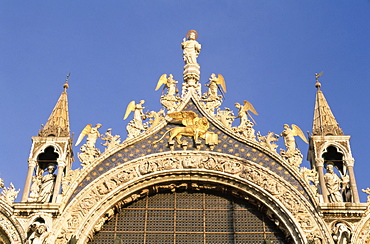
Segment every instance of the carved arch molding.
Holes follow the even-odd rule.
[[[137,159],[114,168],[99,177],[83,189],[66,207],[60,217],[54,224],[54,231],[49,240],[53,243],[67,243],[72,237],[77,239],[79,243],[86,243],[101,226],[119,209],[145,196],[157,193],[164,188],[172,190],[183,187],[190,187],[206,190],[211,189],[249,201],[253,201],[256,205],[263,206],[267,216],[279,224],[279,228],[295,243],[305,243],[309,240],[320,240],[324,243],[331,239],[326,225],[320,218],[310,202],[293,186],[282,177],[267,169],[253,162],[240,159],[226,155],[191,152],[174,152],[170,154],[158,154]]]
[[[1,212],[0,213],[0,229],[1,235],[0,240],[4,242],[5,243],[9,243],[7,242],[14,244],[19,244],[23,243],[22,240],[20,233],[19,233],[17,228],[11,220],[5,215]]]

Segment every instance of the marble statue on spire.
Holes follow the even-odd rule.
[[[186,36],[186,40],[184,37],[182,44],[183,53],[183,57],[185,64],[197,64],[197,58],[200,52],[201,48],[201,44],[199,44],[196,40],[198,36],[198,33],[194,30],[189,30]]]
[[[184,70],[183,74],[184,82],[182,86],[182,97],[191,89],[195,91],[200,97],[201,93],[201,85],[198,83],[200,79],[200,66],[197,61],[201,49],[201,45],[196,40],[199,34],[195,30],[191,30],[187,32],[186,36],[181,44],[183,51],[183,58],[185,63]]]

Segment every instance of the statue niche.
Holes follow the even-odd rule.
[[[54,174],[57,166],[58,165],[57,160],[59,156],[58,153],[55,153],[54,148],[50,146],[45,149],[43,153],[39,154],[37,161],[37,166],[35,170],[35,174],[32,178],[32,183],[30,193],[28,200],[30,202],[51,202],[55,185],[56,175]]]
[[[343,160],[343,155],[333,146],[329,146],[326,151],[323,155],[325,168],[326,168],[326,172],[324,176],[325,184],[328,191],[328,198],[329,202],[352,202],[352,196],[349,181],[350,181],[346,166]]]

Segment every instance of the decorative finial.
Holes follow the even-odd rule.
[[[324,74],[324,72],[319,72],[321,73],[315,73],[316,80],[315,87],[319,90],[320,90],[321,84],[318,80],[318,78]]]
[[[66,80],[64,81],[66,81],[64,85],[63,84],[64,92],[66,92],[66,91],[69,87],[68,83],[70,75],[70,73],[66,76]]]

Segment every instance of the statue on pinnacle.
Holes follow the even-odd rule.
[[[189,88],[194,90],[200,97],[201,93],[201,87],[198,82],[200,79],[200,66],[197,61],[201,49],[201,45],[196,40],[199,34],[195,30],[191,30],[187,32],[186,38],[184,38],[182,43],[181,43],[183,51],[183,58],[185,63],[183,75],[184,81],[182,89],[182,96],[189,91]]]

